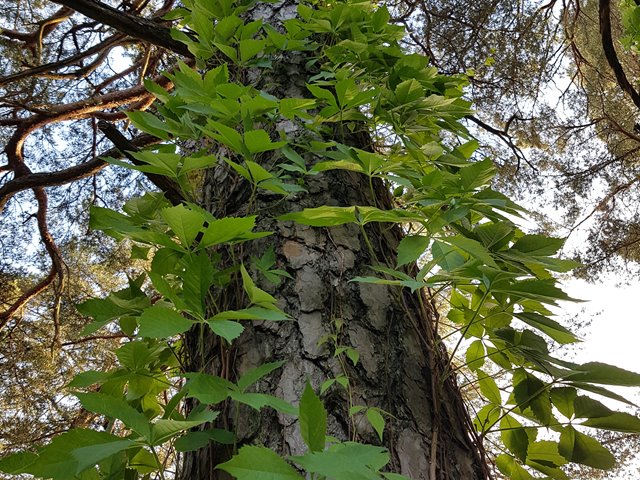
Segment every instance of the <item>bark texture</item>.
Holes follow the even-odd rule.
[[[367,178],[351,172],[324,173],[307,181],[308,192],[282,202],[281,197],[260,193],[252,208],[259,213],[257,230],[274,231],[274,235],[245,245],[242,255],[246,266],[251,255],[260,257],[271,245],[276,249],[278,268],[286,269],[291,276],[276,287],[260,279],[258,272],[250,272],[261,287],[279,299],[279,306],[295,320],[290,322],[255,322],[249,325],[231,350],[226,350],[215,338],[194,332],[188,336],[185,346],[191,369],[236,379],[242,372],[268,361],[285,360],[285,365],[258,385],[259,392],[272,393],[296,405],[308,379],[316,388],[324,381],[346,372],[352,388],[352,404],[379,408],[391,414],[384,433],[384,445],[391,452],[391,469],[417,480],[479,480],[487,477],[481,456],[469,433],[470,421],[453,377],[440,381],[448,359],[434,331],[435,311],[425,296],[386,286],[349,282],[355,276],[373,274],[368,265],[384,264],[395,265],[394,252],[401,237],[400,229],[382,223],[365,228],[370,247],[357,225],[328,228],[314,228],[273,220],[276,216],[292,211],[323,205],[376,205],[380,208],[392,208],[389,192],[378,182],[373,200]],[[242,406],[239,415],[229,406],[218,426],[237,431],[240,444],[263,444],[285,455],[301,455],[305,449],[295,419],[264,408],[260,413]],[[217,217],[246,215],[250,189],[234,176],[224,164],[207,171],[200,203]],[[349,400],[345,390],[335,384],[323,398],[329,413],[329,436],[378,444],[377,436],[364,417],[348,418]],[[256,86],[278,96],[305,96],[305,56],[289,56],[264,79],[255,78]],[[218,444],[184,456],[178,478],[203,480],[229,478],[213,467],[231,456],[229,449]],[[274,5],[258,5],[251,15],[280,21],[295,14],[295,3],[287,2]],[[336,359],[331,343],[322,343],[323,337],[338,333],[340,345],[355,347],[361,356],[358,365]],[[229,308],[244,308],[240,287],[215,294]],[[363,133],[335,139],[363,149],[371,148],[369,136]],[[305,135],[295,124],[285,123],[278,126],[290,135]],[[265,167],[275,160],[264,158]]]

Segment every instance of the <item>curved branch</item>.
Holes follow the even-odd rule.
[[[167,49],[185,57],[193,58],[193,54],[190,52],[185,44],[172,38],[170,29],[161,25],[154,21],[117,10],[114,8],[101,2],[93,0],[51,0],[54,2],[71,8],[87,17],[109,26],[132,37],[140,39]]]
[[[635,105],[640,109],[640,96],[633,87],[627,78],[623,68],[619,60],[614,47],[611,30],[610,9],[610,0],[599,0],[599,16],[601,39],[602,44],[606,58],[610,66],[613,70],[618,84],[623,91],[628,94]]]
[[[135,165],[143,165],[132,153],[141,150],[120,133],[114,125],[105,121],[98,121],[98,127],[120,152]],[[180,186],[168,177],[151,173],[145,173],[148,179],[162,191],[170,202],[174,205],[180,204],[185,199],[180,192]]]
[[[108,165],[101,157],[123,158],[124,156],[118,148],[113,148],[106,151],[101,155],[90,160],[66,169],[53,172],[47,172],[31,173],[14,179],[8,182],[0,188],[0,214],[10,198],[19,192],[36,187],[47,187],[63,185],[94,175],[100,171]],[[156,143],[161,140],[151,135],[144,134],[136,137],[129,142],[136,147],[142,147]]]
[[[486,131],[497,136],[501,140],[511,149],[517,161],[517,169],[519,169],[521,160],[524,160],[535,172],[537,169],[526,157],[522,151],[514,142],[509,132],[509,128],[514,120],[523,120],[514,114],[506,123],[504,129],[500,130],[486,123],[473,115],[468,115],[467,118]]]
[[[62,258],[59,250],[48,230],[47,220],[48,200],[45,190],[41,187],[37,187],[33,189],[38,204],[38,208],[36,216],[40,238],[51,260],[51,267],[47,276],[20,296],[8,309],[0,313],[0,330],[2,330],[13,317],[18,310],[19,310],[34,297],[40,293],[48,287],[57,279],[59,288],[63,286],[64,280],[64,268]]]

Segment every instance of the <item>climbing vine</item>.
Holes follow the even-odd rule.
[[[371,205],[323,206],[274,214],[274,220],[324,228],[354,224],[371,248],[367,224],[399,225],[405,234],[392,258],[378,258],[371,247],[372,275],[353,278],[352,282],[380,284],[413,291],[426,291],[446,308],[448,358],[434,350],[446,367],[434,383],[434,392],[465,371],[467,384],[475,385],[485,405],[473,414],[476,440],[501,438],[494,464],[509,479],[567,478],[561,467],[570,461],[606,470],[615,464],[611,453],[588,433],[591,428],[640,433],[640,418],[614,411],[587,394],[596,394],[628,404],[628,400],[601,385],[639,386],[640,375],[599,363],[576,364],[555,357],[549,346],[577,342],[577,337],[554,319],[549,307],[569,297],[557,286],[553,273],[570,271],[576,264],[555,256],[564,241],[521,231],[514,222],[525,210],[489,186],[495,173],[492,160],[474,155],[478,145],[460,121],[470,113],[470,103],[463,98],[466,78],[441,76],[423,56],[401,49],[404,29],[391,23],[388,9],[365,2],[345,1],[300,3],[296,16],[273,26],[248,14],[255,4],[244,0],[189,0],[168,16],[181,24],[173,33],[196,58],[193,66],[182,62],[166,74],[174,86],[168,90],[148,80],[145,87],[157,97],[156,112],[131,112],[128,119],[140,130],[161,138],[163,143],[130,153],[133,163],[108,159],[112,164],[168,178],[182,199],[171,202],[158,192],[129,200],[120,212],[93,206],[90,227],[132,244],[135,258],[149,259],[148,270],[123,289],[78,305],[80,312],[94,319],[83,331],[86,336],[102,328],[118,328],[131,338],[114,352],[120,365],[109,371],[83,371],[68,385],[84,409],[107,418],[105,430],[71,429],[37,451],[16,453],[0,460],[0,471],[57,479],[168,478],[176,463],[174,453],[198,449],[212,442],[230,446],[234,457],[216,466],[238,479],[287,479],[314,478],[348,479],[407,478],[388,471],[389,454],[383,447],[327,437],[327,412],[321,396],[334,387],[347,391],[349,417],[367,420],[382,442],[390,413],[351,401],[348,367],[360,363],[358,348],[342,343],[342,320],[334,319],[333,332],[322,339],[342,365],[342,373],[314,388],[308,382],[297,406],[255,389],[259,383],[284,365],[278,360],[244,372],[239,378],[188,370],[180,344],[187,331],[214,334],[225,349],[231,348],[250,322],[296,322],[259,283],[263,280],[277,284],[291,275],[277,264],[273,249],[252,260],[242,255],[245,244],[271,235],[258,227],[258,218],[273,214],[258,207],[260,193],[286,199],[305,194],[308,180],[334,170],[347,170],[365,178],[372,197]],[[229,429],[209,427],[224,409],[239,412],[240,404],[256,410],[270,408],[297,420],[307,453],[285,458],[261,445],[240,445],[232,424]],[[243,216],[217,218],[199,205],[204,169],[222,168],[249,186]],[[279,57],[304,53],[308,75],[305,96],[280,98],[254,87],[250,78],[272,68]],[[350,146],[349,138],[366,133],[371,145]],[[223,292],[233,288],[243,305],[230,305]],[[379,198],[379,188],[394,195],[392,207]]]

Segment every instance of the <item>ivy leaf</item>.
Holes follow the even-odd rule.
[[[243,446],[231,460],[217,466],[216,469],[220,469],[225,471],[240,480],[304,480],[292,466],[270,449],[265,447],[251,446]]]
[[[397,264],[400,266],[414,262],[425,252],[431,240],[430,237],[418,235],[406,236],[400,242],[398,246]]]
[[[579,432],[571,426],[568,426],[562,431],[559,444],[559,453],[569,461],[604,470],[612,468],[615,464],[615,459],[612,454],[595,439]]]
[[[502,405],[502,400],[501,395],[497,385],[493,378],[490,377],[480,370],[478,373],[478,382],[481,392],[488,401],[495,405]]]
[[[531,235],[525,235],[519,239],[512,247],[513,249],[531,256],[550,256],[555,255],[564,243],[563,239],[548,237],[544,235],[535,234]]]
[[[88,393],[75,393],[83,407],[87,410],[93,412],[112,418],[116,418],[122,421],[127,427],[136,432],[145,438],[149,439],[150,435],[150,423],[143,413],[140,412],[128,404],[124,399],[97,392],[90,392]]]
[[[300,401],[299,412],[299,419],[301,435],[311,452],[320,452],[324,450],[327,424],[327,412],[322,402],[315,393],[308,381]]]
[[[512,456],[505,454],[500,454],[495,458],[495,463],[499,471],[503,474],[507,476],[507,478],[518,480],[534,480],[534,477],[529,472],[516,462],[516,461]]]
[[[245,392],[249,387],[258,381],[284,365],[285,361],[278,361],[263,364],[250,370],[243,374],[237,382],[238,387],[241,392]]]
[[[537,441],[529,444],[527,452],[527,462],[533,461],[539,464],[551,467],[558,467],[566,464],[567,460],[563,456],[559,454],[558,447],[559,449],[558,443],[551,441]]]
[[[96,465],[106,459],[122,451],[138,446],[134,441],[126,439],[115,441],[110,438],[107,442],[82,447],[72,451],[72,456],[77,463],[76,472],[79,473],[87,469]]]
[[[235,440],[234,433],[220,429],[207,429],[209,430],[197,431],[191,431],[182,436],[175,441],[174,446],[176,450],[181,452],[194,451],[204,447],[211,441],[227,445],[232,445]]]
[[[275,298],[263,290],[257,287],[248,273],[244,265],[240,265],[240,269],[243,281],[243,286],[251,302],[252,303],[268,308],[273,308],[276,302]]]
[[[383,416],[377,409],[373,408],[368,408],[365,415],[367,419],[376,432],[380,441],[382,442],[385,425],[385,421]]]
[[[193,326],[194,322],[184,317],[171,308],[160,305],[153,305],[143,311],[139,321],[139,335],[144,337],[157,338],[166,338],[183,333]]]
[[[283,312],[279,310],[268,309],[260,307],[251,307],[246,309],[226,311],[220,312],[207,321],[228,320],[232,319],[235,320],[260,320],[279,321],[290,320],[290,317]]]
[[[246,144],[248,151],[252,154],[268,151],[280,148],[287,144],[287,141],[272,142],[267,132],[261,128],[257,130],[253,130],[247,131],[244,135],[244,143]]]
[[[291,220],[297,223],[317,227],[325,227],[341,225],[348,223],[355,222],[355,207],[349,207],[323,206],[315,208],[308,208],[298,212],[288,213],[277,218],[280,220]]]
[[[568,379],[572,381],[586,382],[609,385],[624,386],[640,386],[640,374],[617,367],[598,362],[589,362],[574,368],[575,373],[571,374]]]
[[[580,340],[570,331],[557,322],[541,314],[533,312],[521,312],[519,313],[513,313],[517,318],[546,334],[554,340],[561,344],[566,344],[578,342]]]
[[[261,233],[253,233],[252,230],[255,226],[256,216],[250,216],[246,217],[227,217],[210,221],[206,229],[200,242],[200,248],[205,248],[224,243],[248,240],[253,238],[257,238],[270,234],[265,232]]]
[[[480,368],[484,365],[485,359],[485,349],[482,340],[476,340],[471,343],[467,349],[466,354],[466,365],[470,370],[474,371]]]
[[[528,435],[522,425],[510,415],[505,415],[500,422],[501,438],[504,446],[508,448],[510,452],[523,462],[526,460],[529,443]]]
[[[242,393],[235,390],[230,392],[230,397],[234,400],[249,406],[256,410],[260,410],[265,407],[270,407],[279,412],[294,416],[298,414],[298,409],[294,407],[289,403],[282,399],[271,395],[259,393]]]
[[[169,138],[167,125],[149,112],[139,111],[126,112],[128,117],[131,120],[135,127],[142,131],[153,135],[164,140],[168,140]]]
[[[208,320],[207,322],[212,331],[217,335],[223,338],[230,343],[241,335],[244,330],[244,326],[237,322],[226,320]]]
[[[389,454],[384,448],[350,442],[332,445],[328,450],[320,452],[309,452],[302,456],[289,457],[296,463],[302,466],[307,472],[314,473],[337,480],[374,480],[379,479],[378,470],[389,462]]]
[[[466,252],[473,258],[480,260],[485,265],[490,266],[495,268],[499,268],[491,256],[489,252],[482,244],[475,240],[458,235],[444,238],[442,240]]]
[[[166,208],[161,211],[162,216],[169,226],[179,239],[185,249],[189,249],[202,227],[205,219],[199,212],[187,208],[183,205],[178,205],[170,208]]]
[[[189,379],[184,388],[185,388],[188,398],[195,398],[204,404],[215,405],[225,400],[235,388],[235,385],[227,380],[220,377],[201,373],[188,373],[184,375]]]
[[[211,422],[218,416],[219,412],[205,410],[191,416],[185,420],[161,419],[152,424],[150,442],[153,446],[160,445],[179,433],[207,422]]]
[[[577,394],[577,389],[570,387],[558,387],[550,389],[550,397],[553,404],[565,417],[572,418],[574,414],[574,404]]]

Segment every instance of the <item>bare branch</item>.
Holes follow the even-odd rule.
[[[599,0],[599,16],[601,39],[602,44],[606,58],[610,66],[613,70],[618,84],[623,91],[629,95],[636,107],[640,108],[640,96],[630,83],[619,60],[615,50],[612,38],[610,14],[610,0]]]

